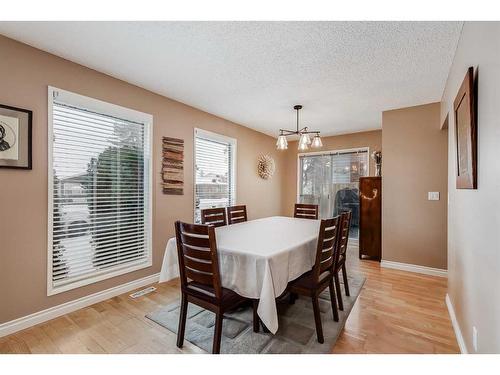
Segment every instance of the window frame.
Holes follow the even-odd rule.
[[[47,139],[48,151],[48,205],[47,244],[48,253],[47,266],[47,296],[55,295],[60,293],[96,283],[108,279],[152,266],[153,212],[153,115],[145,113],[61,89],[48,85],[48,135]],[[145,221],[149,227],[146,261],[130,265],[119,265],[113,268],[113,271],[101,271],[92,276],[57,286],[53,286],[53,274],[52,270],[53,262],[53,182],[54,178],[53,171],[53,141],[54,137],[53,116],[53,102],[56,96],[62,96],[75,105],[108,115],[143,123],[149,133],[148,135],[149,145],[148,150],[144,149],[145,153],[144,157],[148,159],[148,189],[144,191],[149,195],[147,201],[149,208]]]
[[[196,138],[198,137],[220,142],[228,143],[232,146],[231,159],[231,170],[230,172],[232,184],[234,188],[233,191],[233,201],[235,205],[237,201],[237,183],[236,179],[237,173],[237,139],[227,136],[199,128],[194,128],[193,147],[193,210],[192,208],[193,216],[193,222],[196,223]]]
[[[370,176],[370,147],[366,146],[367,147],[358,147],[354,148],[333,150],[329,150],[314,152],[305,152],[297,154],[297,169],[296,192],[296,202],[300,202],[301,177],[301,173],[302,173],[301,169],[300,158],[305,156],[309,156],[328,155],[335,154],[350,153],[358,151],[359,152],[367,152],[368,163],[367,164],[367,176]]]

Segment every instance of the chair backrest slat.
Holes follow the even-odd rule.
[[[326,261],[330,260],[330,258],[332,258],[333,253],[334,252],[329,250],[334,248],[331,247],[326,249],[321,252],[321,261],[322,263]]]
[[[300,204],[296,203],[294,207],[294,217],[297,218],[313,219],[317,220],[318,218],[318,205],[308,204]]]
[[[202,224],[213,225],[214,227],[218,227],[227,225],[226,212],[224,206],[219,208],[213,208],[205,209],[201,210],[201,220]]]
[[[184,244],[183,248],[184,254],[185,256],[190,257],[195,259],[206,260],[210,260],[211,258],[211,254],[209,250],[204,250]]]
[[[346,255],[349,236],[351,219],[352,214],[351,211],[343,211],[340,216],[340,225],[338,251],[338,256],[341,261],[345,260],[345,255]]]
[[[207,274],[212,274],[212,264],[209,262],[200,260],[198,257],[198,259],[189,257],[185,255],[184,259],[185,267],[189,269],[196,270],[202,272],[209,273]]]
[[[183,245],[187,245],[192,247],[196,247],[204,249],[209,249],[209,243],[208,238],[200,237],[197,236],[187,235],[185,233],[181,233],[181,237]]]
[[[313,276],[316,282],[318,282],[321,274],[325,272],[333,272],[334,263],[336,258],[336,254],[338,241],[340,219],[338,215],[336,218],[321,220],[320,228],[318,238],[316,259],[313,271]]]
[[[188,289],[188,281],[192,281],[212,290],[216,298],[221,298],[222,292],[217,254],[217,249],[215,233],[215,227],[208,225],[197,225],[184,223],[177,221],[175,225],[181,284],[182,289]]]
[[[227,218],[228,224],[233,224],[247,221],[247,214],[246,205],[236,205],[238,206],[233,206],[227,207]]]
[[[191,279],[191,280],[203,285],[211,286],[213,279],[213,275],[208,273],[206,273],[198,272],[190,268],[186,268],[185,271],[187,278]]]

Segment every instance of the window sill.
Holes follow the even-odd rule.
[[[51,296],[71,290],[75,289],[102,281],[108,279],[152,266],[152,259],[150,258],[137,263],[128,264],[111,271],[104,271],[89,278],[85,278],[78,280],[73,281],[63,285],[53,286],[52,281],[50,275],[49,276],[47,288],[47,296]]]

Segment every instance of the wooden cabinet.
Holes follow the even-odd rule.
[[[360,205],[359,241],[359,257],[362,258],[364,256],[379,260],[381,259],[381,216],[382,182],[381,177],[363,177],[359,179]]]

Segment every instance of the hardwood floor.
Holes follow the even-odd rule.
[[[445,301],[447,282],[446,278],[430,276],[385,268],[381,268],[379,262],[364,260],[360,262],[353,246],[348,257],[348,271],[357,272],[364,275],[366,279],[363,289],[350,314],[343,331],[332,350],[335,353],[460,353],[451,323]]]
[[[378,262],[357,259],[357,248],[350,246],[348,258],[348,272],[362,274],[367,278],[361,293],[332,352],[337,353],[458,353],[459,350],[444,301],[446,292],[446,279],[381,268]],[[203,353],[202,350],[186,341],[182,350],[175,347],[176,335],[144,317],[147,313],[173,301],[179,296],[179,283],[177,279],[167,283],[154,285],[158,290],[133,300],[127,293],[0,339],[0,353]]]

